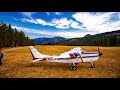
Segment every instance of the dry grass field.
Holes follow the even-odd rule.
[[[28,47],[26,45],[25,47],[7,48],[3,49],[2,51],[4,55],[4,57],[3,66],[0,66],[0,78],[120,78],[120,47],[114,47],[116,48],[110,47],[99,47],[102,53],[103,53],[102,58],[98,60],[93,63],[97,66],[94,68],[90,68],[90,67],[89,63],[79,63],[77,66],[77,70],[75,71],[71,70],[71,66],[70,64],[66,64],[49,62],[36,62],[34,63],[30,61],[32,61],[32,57]],[[74,47],[78,47],[76,46],[49,46],[42,46],[38,45],[40,46],[34,46],[37,50],[44,54],[51,55],[56,55],[64,52],[69,50]],[[86,51],[97,51],[97,49],[98,47],[94,46],[79,46]]]

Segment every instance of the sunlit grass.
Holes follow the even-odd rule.
[[[26,45],[25,47],[7,48],[3,49],[4,58],[3,65],[4,66],[0,66],[0,78],[119,78],[120,76],[120,47],[114,47],[116,48],[110,47],[99,47],[101,52],[103,53],[103,56],[99,60],[94,62],[96,66],[95,68],[90,68],[90,67],[89,63],[79,63],[77,66],[77,70],[75,71],[71,70],[71,65],[69,64],[56,63],[48,62],[36,62],[34,63],[30,61],[32,61],[32,57],[28,47]],[[78,47],[76,46],[54,46],[56,45],[50,46],[51,45],[46,46],[42,45],[43,46],[38,45],[40,46],[34,46],[37,50],[43,54],[50,55],[55,55],[68,51],[74,47]],[[98,47],[96,46],[78,46],[80,47],[86,51],[97,51]]]

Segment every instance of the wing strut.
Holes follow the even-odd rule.
[[[84,62],[82,56],[80,54],[80,58],[82,62]]]

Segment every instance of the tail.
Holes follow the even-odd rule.
[[[48,55],[44,55],[38,52],[33,46],[29,46],[30,51],[32,55],[34,61],[36,61],[37,59],[37,61],[41,60],[47,56]]]

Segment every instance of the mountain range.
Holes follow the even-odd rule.
[[[36,44],[49,44],[52,43],[50,44],[54,43],[52,44],[56,43],[66,40],[66,38],[60,37],[48,38],[42,37],[44,38],[35,38],[34,41]]]
[[[102,33],[97,34],[93,35],[88,34],[83,37],[79,38],[71,38],[69,39],[61,37],[46,38],[45,37],[43,38],[35,38],[34,41],[36,44],[49,45],[57,45],[55,44],[62,45],[90,45],[95,46],[93,45],[97,46],[95,45],[106,46],[112,46],[117,45],[115,46],[120,46],[120,30],[115,30],[117,31],[114,31]]]

